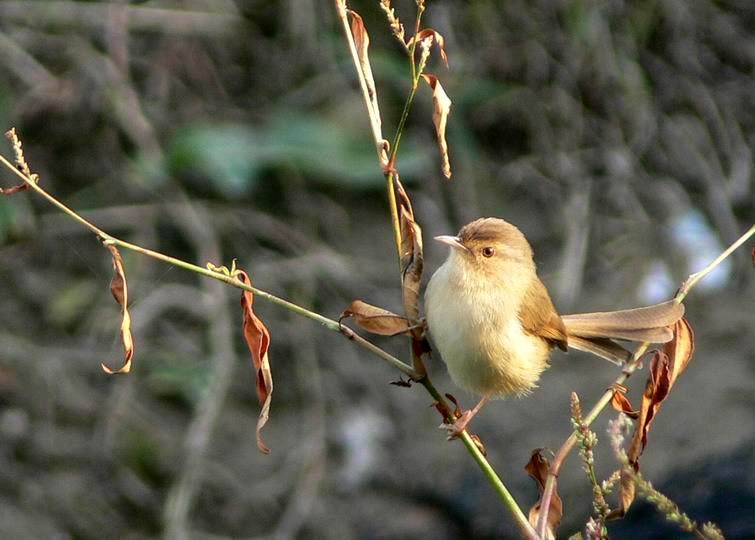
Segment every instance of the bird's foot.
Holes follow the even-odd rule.
[[[462,432],[466,430],[469,423],[474,416],[474,411],[470,410],[466,410],[457,417],[453,423],[442,423],[438,428],[447,431],[447,440],[451,441],[459,437]]]

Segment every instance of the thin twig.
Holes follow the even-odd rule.
[[[335,0],[336,7],[351,54],[353,62],[356,68],[362,93],[368,113],[372,133],[378,158],[381,164],[387,164],[387,156],[380,126],[381,122],[377,112],[374,108],[370,93],[361,65],[355,42],[348,20],[346,4],[345,0]]]
[[[542,511],[537,522],[537,530],[540,538],[544,538],[547,530],[547,520],[550,503],[555,489],[555,484],[563,462],[575,445],[577,438],[574,431],[558,451],[550,467],[541,501]],[[686,297],[692,288],[703,278],[712,271],[746,241],[755,234],[755,224],[724,251],[718,257],[702,270],[690,275],[685,281],[675,296],[673,300],[680,304]],[[615,379],[614,384],[623,384],[639,367],[641,358],[649,346],[649,341],[641,344],[634,354],[632,359],[625,366],[620,376]],[[584,419],[584,425],[589,426],[610,402],[614,391],[613,386],[604,392],[600,399]]]
[[[408,51],[411,69],[412,82],[409,94],[406,99],[393,141],[388,162],[390,167],[386,174],[386,178],[388,195],[392,224],[398,257],[401,258],[401,240],[400,223],[396,199],[394,181],[396,159],[404,129],[415,97],[421,72],[417,73],[415,62],[415,53],[417,40],[413,39]],[[415,24],[415,37],[419,32],[422,15],[424,11],[424,4],[419,4]]]
[[[696,283],[702,279],[715,269],[718,265],[751,237],[755,234],[755,223],[752,227],[707,266],[701,270],[689,276],[687,280],[683,284],[677,296],[679,302],[683,301],[690,290]]]
[[[337,12],[342,23],[342,28],[348,44],[356,71],[369,119],[379,163],[384,170],[388,169],[396,152],[392,152],[390,160],[387,151],[387,143],[382,136],[380,114],[373,106],[368,85],[362,69],[351,28],[348,22],[347,9],[345,0],[335,0]],[[393,172],[386,172],[389,206],[397,252],[400,258],[401,238],[397,204],[393,184]]]
[[[506,507],[512,514],[516,523],[524,537],[529,540],[537,540],[538,536],[521,508],[478,446],[465,429],[458,437],[480,468]],[[447,401],[435,387],[429,378],[426,376],[418,381],[439,404],[447,411],[451,410]],[[452,424],[455,420],[452,415],[448,414],[444,421]]]
[[[413,378],[416,374],[412,367],[349,330],[350,334],[343,331],[343,327],[339,322],[312,311],[262,290],[244,283],[232,276],[187,262],[125,241],[112,236],[85,219],[47,192],[30,178],[19,171],[4,157],[0,155],[0,161],[22,179],[34,190],[52,204],[97,235],[103,242],[112,244],[187,270],[228,284],[239,289],[246,290],[285,309],[320,323],[329,330],[340,333],[362,347],[400,370],[406,375]]]

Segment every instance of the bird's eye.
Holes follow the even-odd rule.
[[[492,257],[495,253],[495,249],[492,247],[484,247],[481,252],[484,257],[488,258]]]

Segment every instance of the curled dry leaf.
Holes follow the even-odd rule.
[[[674,384],[691,360],[694,350],[694,334],[687,320],[683,318],[674,324],[674,338],[669,342],[665,344],[662,350],[656,352],[651,362],[649,375],[644,392],[638,423],[636,427],[628,455],[630,463],[637,469],[639,458],[647,444],[648,434],[653,421],[659,411],[663,401],[667,398]]]
[[[626,396],[627,388],[622,385],[617,384],[612,387],[613,391],[613,394],[611,402],[614,409],[626,415],[630,418],[635,419],[639,418],[639,411],[635,410]]]
[[[422,30],[407,41],[407,48],[410,48],[414,43],[418,43],[429,37],[431,37],[438,46],[441,58],[448,69],[448,58],[445,49],[445,41],[442,35],[432,28],[427,28]]]
[[[445,92],[437,77],[431,74],[423,74],[422,77],[426,81],[433,91],[433,121],[435,126],[441,158],[443,175],[450,179],[452,174],[448,152],[448,147],[445,134],[446,130],[448,116],[451,108],[452,102]]]
[[[369,304],[360,300],[354,300],[342,313],[340,319],[348,317],[352,317],[361,328],[371,333],[387,336],[392,336],[407,333],[411,330],[411,324],[407,318],[396,314],[387,310]]]
[[[618,497],[619,502],[617,508],[613,510],[607,515],[607,519],[611,520],[616,519],[620,519],[625,516],[635,497],[635,491],[636,491],[633,472],[628,466],[621,469],[620,478],[620,485]]]
[[[537,526],[540,510],[541,501],[550,465],[548,460],[542,454],[543,448],[538,448],[532,451],[531,458],[525,467],[526,473],[535,480],[538,486],[538,492],[540,497],[537,503],[530,509],[528,517],[530,523],[533,527]],[[557,492],[556,485],[554,489],[550,504],[550,508],[548,512],[548,538],[555,538],[557,529],[560,523],[563,513],[563,503]]]
[[[24,183],[19,185],[13,186],[9,188],[0,188],[0,195],[9,196],[29,189],[29,185]]]
[[[102,369],[109,374],[126,374],[130,372],[131,368],[132,359],[134,352],[134,345],[131,330],[131,318],[128,309],[128,288],[121,256],[117,249],[114,245],[108,244],[106,247],[110,250],[112,257],[112,262],[114,273],[111,283],[111,292],[114,298],[121,308],[122,312],[122,320],[120,333],[124,351],[124,358],[125,362],[123,366],[117,370],[112,370],[103,363],[101,363]]]
[[[415,321],[419,319],[419,301],[420,285],[424,262],[423,254],[422,233],[420,226],[415,221],[411,202],[397,174],[393,174],[394,185],[399,213],[401,239],[400,254],[400,267],[402,278],[402,292],[405,311],[410,320]],[[422,333],[420,329],[415,329],[412,334],[416,341],[420,341]]]
[[[376,92],[376,88],[369,58],[368,51],[370,40],[364,24],[363,20],[359,14],[352,10],[347,10],[352,20],[351,29],[356,47],[360,66],[367,88],[370,100],[370,105],[373,111],[375,119],[380,123],[380,115]]]
[[[273,382],[268,355],[270,336],[266,327],[253,311],[253,294],[243,289],[241,303],[243,314],[243,334],[251,354],[253,364],[256,374],[256,389],[258,400],[262,408],[259,415],[256,428],[256,440],[259,450],[268,455],[271,451],[264,443],[261,436],[261,430],[268,421],[273,389]],[[251,285],[250,277],[243,271],[239,270],[235,273],[238,280],[246,284]]]

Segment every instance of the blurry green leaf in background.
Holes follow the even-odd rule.
[[[352,129],[349,123],[339,123],[338,120],[283,110],[263,126],[199,123],[180,130],[169,144],[166,158],[168,171],[206,189],[208,182],[211,191],[231,200],[254,190],[266,168],[280,166],[293,167],[320,183],[353,189],[381,189],[384,185],[383,177],[376,165],[375,152],[367,131]],[[416,174],[430,162],[429,156],[420,155],[417,145],[410,141],[402,149],[402,173],[409,176]]]

